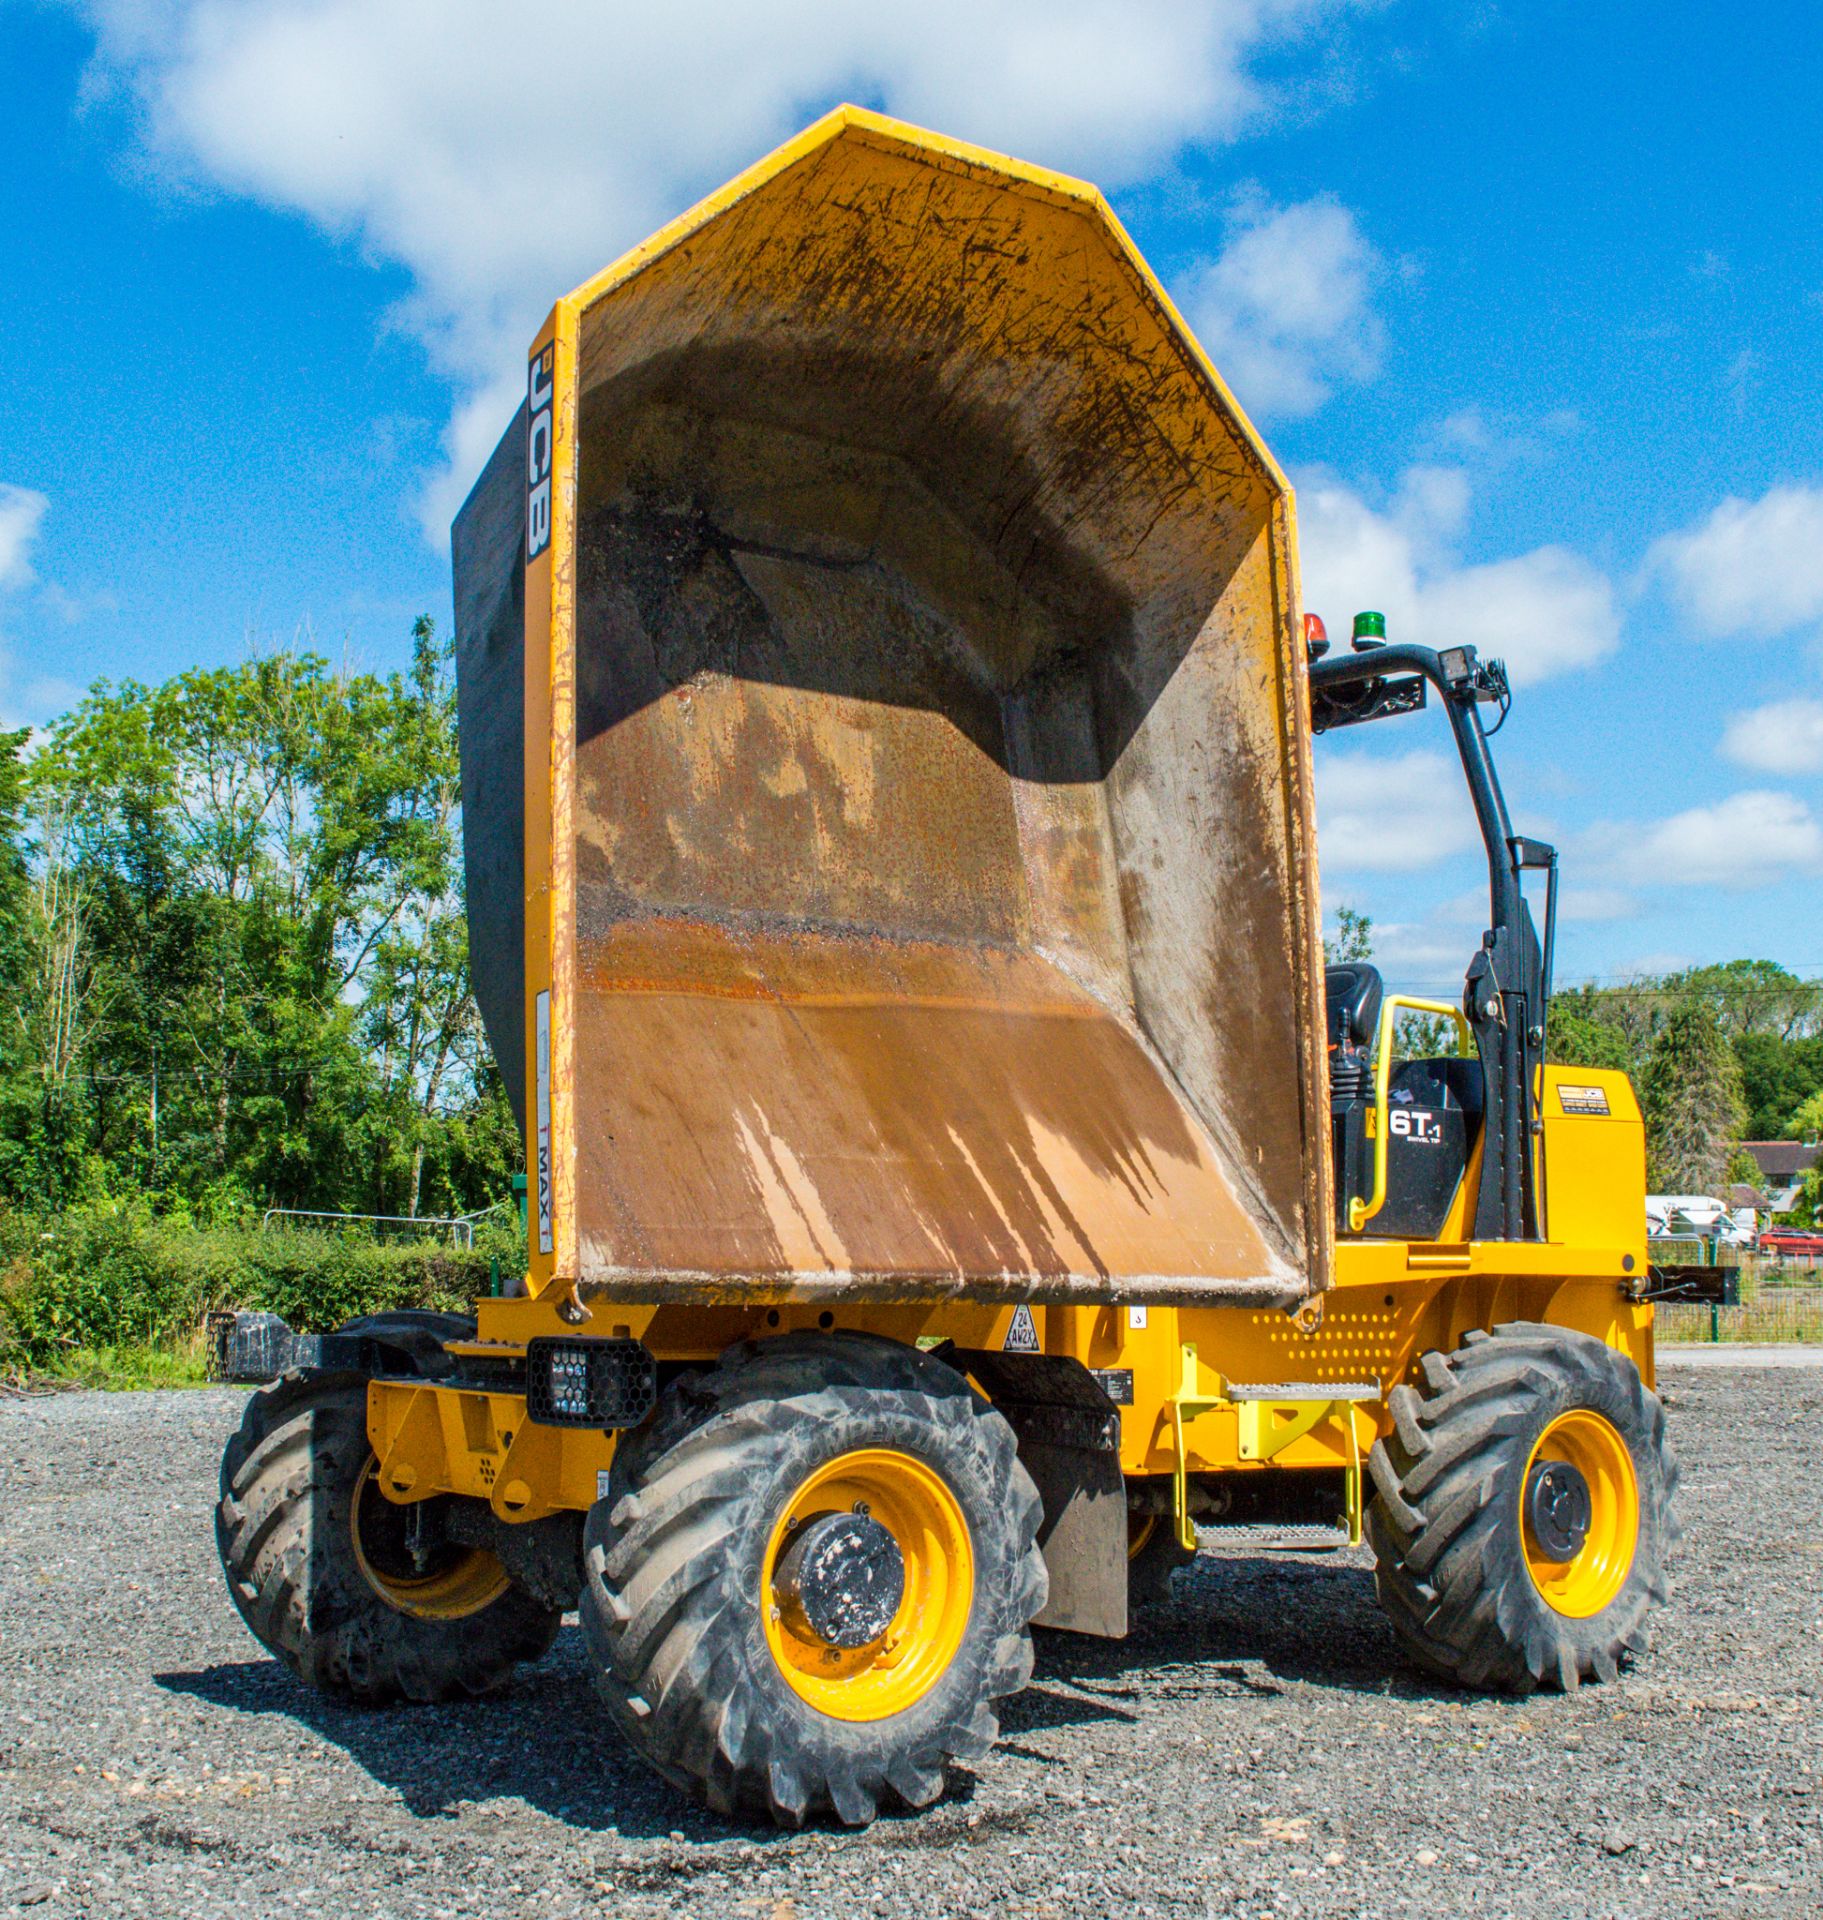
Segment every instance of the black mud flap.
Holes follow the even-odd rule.
[[[1127,1502],[1120,1464],[1120,1414],[1097,1378],[1075,1358],[943,1347],[937,1356],[971,1376],[1014,1430],[1021,1459],[1035,1482],[1044,1506],[1038,1538],[1050,1578],[1049,1600],[1033,1624],[1099,1637],[1122,1638],[1128,1630]]]

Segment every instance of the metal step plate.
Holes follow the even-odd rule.
[[[1383,1391],[1378,1383],[1336,1383],[1287,1382],[1283,1383],[1228,1383],[1224,1389],[1230,1401],[1318,1402],[1380,1400]]]
[[[1244,1545],[1269,1549],[1304,1551],[1338,1549],[1350,1545],[1347,1528],[1314,1524],[1277,1524],[1268,1522],[1198,1523],[1194,1526],[1200,1546]]]

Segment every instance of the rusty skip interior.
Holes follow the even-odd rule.
[[[830,142],[583,307],[580,324],[575,559],[575,1185],[581,1289],[648,1297],[1218,1299],[1287,1303],[1326,1283],[1327,1225],[1308,1176],[1322,1121],[1313,1092],[1308,783],[1287,638],[1293,616],[1284,491],[1095,206],[853,134]]]

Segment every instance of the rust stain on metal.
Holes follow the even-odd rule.
[[[1026,1288],[1090,1277],[1110,1281],[1186,1272],[1246,1279],[1272,1274],[1273,1256],[1226,1182],[1206,1138],[1136,1034],[1038,957],[1012,950],[727,927],[676,918],[636,920],[583,950],[579,1109],[584,1138],[612,1140],[614,1152],[583,1159],[584,1274],[648,1266],[667,1278],[684,1269],[749,1276],[834,1275],[1015,1277]]]
[[[551,923],[551,1127],[554,1242],[551,1271],[556,1278],[573,1280],[578,1273],[577,1142],[575,1104],[576,1068],[576,923],[573,906],[576,894],[576,501],[579,412],[575,381],[567,376],[577,353],[577,318],[568,303],[558,307],[555,327],[557,382],[555,425],[550,674],[551,899],[558,904]]]

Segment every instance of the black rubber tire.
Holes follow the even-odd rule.
[[[454,1370],[454,1363],[443,1350],[446,1342],[473,1339],[476,1329],[475,1317],[455,1312],[426,1309],[395,1309],[349,1319],[336,1330],[343,1335],[362,1335],[376,1347],[383,1370],[413,1373],[425,1378],[441,1378]]]
[[[355,1551],[352,1516],[357,1487],[373,1454],[366,1430],[367,1382],[357,1374],[294,1372],[254,1394],[223,1456],[216,1524],[218,1550],[233,1602],[252,1634],[300,1679],[319,1691],[362,1702],[450,1700],[482,1694],[501,1684],[519,1662],[538,1659],[549,1647],[562,1619],[514,1582],[480,1611],[457,1618],[422,1618],[393,1605],[365,1574]]]
[[[795,1827],[823,1812],[858,1828],[888,1802],[922,1808],[942,1794],[948,1762],[978,1759],[999,1736],[994,1701],[1025,1686],[1033,1663],[1029,1623],[1045,1602],[1048,1581],[1036,1540],[1042,1505],[1006,1422],[943,1362],[890,1340],[844,1332],[786,1335],[729,1349],[714,1370],[681,1378],[616,1453],[608,1496],[593,1507],[587,1524],[581,1618],[606,1705],[634,1748],[660,1775],[717,1812]],[[761,1588],[766,1544],[795,1489],[824,1462],[859,1447],[901,1449],[937,1471],[964,1512],[976,1565],[972,1609],[956,1656],[926,1694],[888,1719],[852,1723],[823,1714],[788,1685],[765,1640]]]
[[[1128,1600],[1130,1612],[1165,1603],[1173,1598],[1172,1575],[1195,1560],[1196,1552],[1183,1547],[1177,1538],[1173,1516],[1169,1513],[1152,1516],[1155,1523],[1138,1549],[1130,1553],[1128,1564],[1129,1587]]]
[[[1380,1601],[1406,1651],[1428,1672],[1467,1687],[1524,1694],[1543,1686],[1572,1690],[1585,1680],[1613,1681],[1622,1662],[1648,1650],[1650,1614],[1671,1595],[1666,1563],[1679,1532],[1672,1505],[1679,1475],[1660,1401],[1646,1389],[1631,1360],[1591,1336],[1539,1323],[1512,1323],[1469,1335],[1452,1355],[1430,1352],[1419,1363],[1420,1386],[1401,1385],[1388,1396],[1395,1432],[1375,1445],[1370,1460],[1372,1495],[1365,1518]],[[1640,1504],[1637,1543],[1627,1578],[1607,1606],[1588,1618],[1571,1618],[1549,1605],[1528,1572],[1520,1510],[1526,1464],[1541,1433],[1559,1415],[1579,1407],[1601,1414],[1623,1439],[1634,1466]]]

